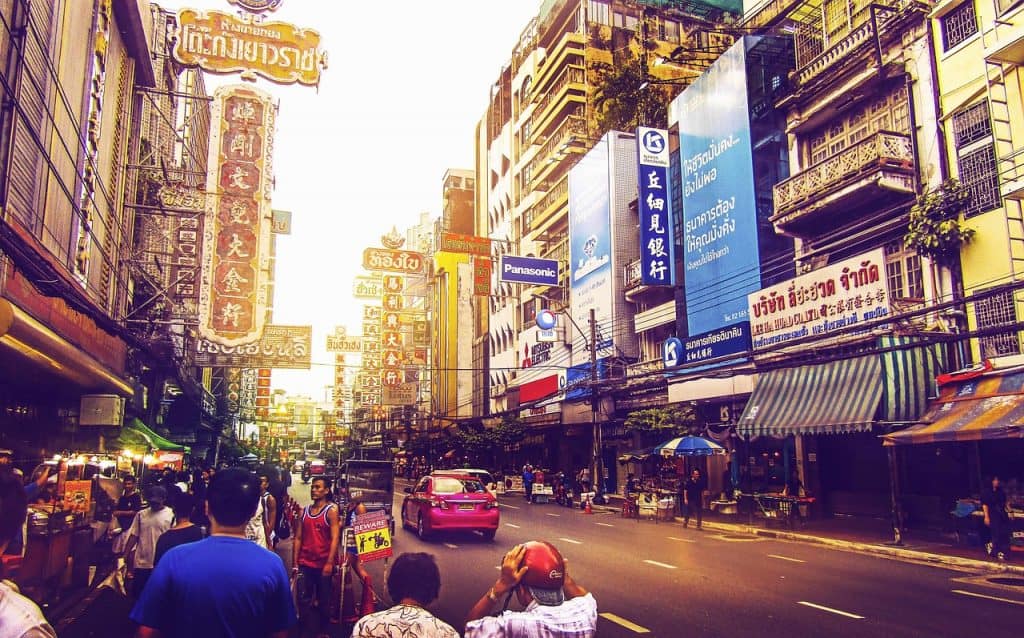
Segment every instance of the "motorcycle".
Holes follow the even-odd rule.
[[[572,508],[573,506],[573,496],[571,491],[567,489],[564,474],[558,473],[554,478],[554,498],[557,505]]]

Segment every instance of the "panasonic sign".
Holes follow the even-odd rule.
[[[504,282],[522,283],[536,285],[559,285],[559,264],[558,260],[545,259],[505,255],[501,257],[499,279]]]

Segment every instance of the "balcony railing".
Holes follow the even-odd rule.
[[[639,285],[642,277],[642,265],[641,260],[638,259],[628,264],[624,267],[624,288],[628,290]]]
[[[541,174],[546,164],[552,160],[552,156],[564,146],[572,138],[586,138],[587,132],[587,120],[581,115],[583,108],[578,108],[564,120],[557,130],[550,136],[530,163],[530,174],[536,177]]]
[[[524,221],[528,232],[533,230],[535,225],[535,221],[539,220],[544,212],[548,210],[556,201],[567,196],[568,192],[568,179],[565,178],[560,181],[535,205],[526,213]]]
[[[566,239],[561,241],[550,250],[541,254],[540,257],[544,259],[558,260],[561,263],[567,263],[569,256],[569,247],[568,240]]]
[[[797,58],[797,68],[792,75],[795,85],[802,86],[821,76],[869,44],[875,42],[888,21],[897,14],[895,9],[878,3],[862,10],[863,22],[851,29],[847,35],[828,45],[825,49],[813,57],[808,57],[808,48],[811,54],[815,53],[812,48],[820,48],[821,40],[816,37],[809,40],[813,43],[817,41],[817,47],[801,47],[798,35]],[[821,27],[808,24],[807,29],[815,30]],[[806,61],[800,58],[807,56]]]
[[[643,361],[628,365],[626,369],[626,378],[630,378],[646,376],[652,373],[658,372],[664,369],[664,363],[661,357],[649,360]]]
[[[914,163],[911,138],[907,135],[883,131],[873,135],[774,186],[773,192],[775,216],[779,216],[795,208],[805,201],[822,195],[854,177],[882,168],[889,167],[912,172]]]
[[[531,129],[536,133],[540,133],[539,125],[542,117],[546,116],[546,111],[556,99],[561,99],[560,93],[569,83],[585,84],[587,79],[583,68],[572,66],[568,66],[562,74],[546,92],[537,92],[536,97],[543,96],[540,100],[531,118]]]

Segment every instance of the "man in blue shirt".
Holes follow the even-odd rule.
[[[259,495],[259,485],[254,475],[243,469],[235,468],[216,473],[210,482],[207,495],[207,514],[211,520],[212,537],[170,549],[161,559],[130,615],[131,619],[140,625],[136,638],[232,638],[253,637],[286,638],[289,629],[296,623],[296,614],[284,565],[277,555],[245,538],[245,525],[256,511]]]

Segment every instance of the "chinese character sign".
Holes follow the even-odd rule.
[[[668,134],[665,130],[640,127],[637,132],[638,146],[638,178],[641,268],[641,281],[644,285],[665,286],[674,286],[674,252],[673,248],[672,213],[670,205],[668,170],[669,165]]]
[[[267,312],[271,226],[270,190],[271,186],[271,151],[273,144],[275,106],[269,94],[247,86],[234,85],[217,89],[214,99],[207,186],[212,195],[208,200],[203,250],[203,275],[200,293],[200,336],[225,346],[245,345],[260,340]]]

